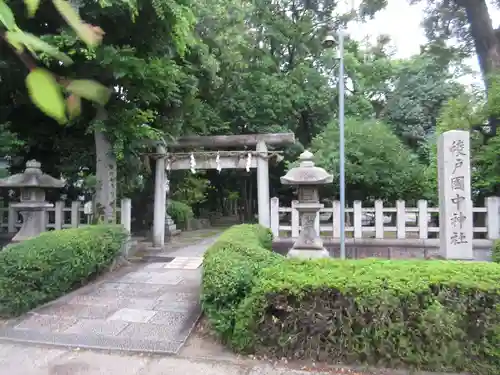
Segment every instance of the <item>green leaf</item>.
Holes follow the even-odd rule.
[[[2,0],[0,0],[0,23],[4,25],[4,27],[8,30],[16,30],[17,28],[14,15],[11,10],[9,6]]]
[[[102,38],[102,34],[96,31],[96,29],[101,30],[85,23],[84,23],[78,14],[72,6],[67,2],[63,0],[53,0],[54,5],[61,15],[66,21],[74,30],[80,39],[85,42],[88,46],[93,47],[97,46],[101,42]]]
[[[40,0],[24,0],[27,9],[28,15],[30,18],[34,16],[39,6],[40,2]]]
[[[57,48],[47,43],[40,39],[36,36],[32,34],[19,31],[13,32],[7,32],[6,35],[7,40],[13,45],[16,46],[20,44],[24,45],[31,50],[45,53],[51,56],[60,61],[66,65],[72,64],[74,62],[67,55],[62,52]]]
[[[53,118],[61,124],[67,123],[65,112],[65,102],[59,85],[52,74],[48,71],[42,68],[38,68],[31,71],[26,78],[26,84],[31,98],[34,104],[47,115]]]
[[[95,81],[91,80],[73,80],[66,86],[66,90],[83,98],[101,105],[105,105],[109,99],[111,93],[110,89],[99,83]]]

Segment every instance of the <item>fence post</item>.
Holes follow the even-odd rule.
[[[121,201],[120,220],[120,224],[124,226],[124,228],[129,232],[127,233],[131,233],[131,199],[129,198],[123,198]]]
[[[275,238],[279,238],[279,198],[277,197],[272,197],[270,201],[270,218],[271,230]]]
[[[397,200],[396,203],[397,226],[397,237],[398,239],[402,239],[406,238],[406,218],[405,201],[401,200]]]
[[[79,201],[73,201],[71,204],[71,227],[74,228],[78,227],[80,224],[80,212],[79,212],[81,204]]]
[[[8,212],[8,231],[9,233],[13,233],[16,232],[16,227],[15,227],[17,219],[17,213],[15,209],[9,205]]]
[[[354,219],[353,217],[354,231],[354,238],[362,238],[362,203],[361,201],[354,201],[353,206],[353,213]]]
[[[378,239],[383,239],[384,237],[384,218],[383,205],[383,201],[381,200],[376,200],[374,204],[375,210],[375,238]]]
[[[422,239],[427,239],[428,237],[428,204],[427,200],[419,200],[418,203],[418,218],[419,234],[419,238]]]
[[[296,210],[295,205],[299,203],[298,199],[291,202],[292,211],[291,214],[292,238],[298,237],[299,235],[299,228],[300,224],[299,219],[299,213],[297,209]]]
[[[500,197],[487,197],[486,200],[487,218],[486,216],[487,222],[487,231],[488,239],[496,239],[500,238],[500,214],[499,210],[500,206]]]
[[[61,230],[63,227],[63,216],[64,202],[60,201],[56,201],[54,206],[55,220],[55,230]]]
[[[333,237],[336,238],[340,238],[340,225],[341,211],[340,202],[338,201],[334,201],[333,204],[333,215],[332,219],[333,225]]]

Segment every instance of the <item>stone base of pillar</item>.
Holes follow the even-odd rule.
[[[168,213],[166,215],[166,221],[165,219],[166,225],[165,231],[167,237],[175,236],[181,233],[181,230],[177,229],[176,225],[174,221]]]
[[[312,259],[329,258],[330,258],[330,256],[329,252],[325,249],[324,248],[320,250],[316,249],[313,250],[309,249],[301,249],[293,248],[288,251],[287,257],[292,258]]]
[[[328,251],[324,248],[323,241],[316,231],[314,224],[317,212],[324,206],[318,203],[299,203],[295,205],[301,216],[302,228],[299,236],[288,253],[288,257],[297,257],[309,259],[326,258],[330,257]]]
[[[11,242],[15,243],[20,242],[39,236],[41,233],[46,231],[46,213],[45,208],[40,207],[38,210],[32,209],[33,210],[20,211],[23,218],[23,223],[19,231],[15,235],[12,239]],[[23,207],[23,202],[11,205],[14,207]],[[45,207],[52,207],[50,203],[41,202],[40,205],[45,205]]]
[[[327,258],[331,257],[329,253],[324,247],[322,239],[317,235],[313,227],[309,226],[305,226],[301,234],[287,254],[288,257],[295,257],[307,259]]]

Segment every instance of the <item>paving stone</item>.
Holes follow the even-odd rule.
[[[168,327],[174,331],[178,332],[182,328],[189,318],[189,314],[185,312],[158,311],[148,322],[152,324],[156,324]]]
[[[113,321],[117,320],[118,321],[130,322],[141,323],[145,323],[151,320],[157,313],[156,311],[148,310],[141,310],[137,309],[123,308],[118,311],[108,318],[108,320]]]
[[[197,269],[202,265],[198,264],[188,264],[182,269],[195,270],[193,269]]]
[[[135,375],[139,374],[141,370],[147,366],[150,360],[139,356],[126,356],[84,351],[80,352],[69,353],[65,356],[53,361],[45,367],[46,374],[53,375]]]
[[[164,325],[147,323],[130,323],[124,330],[119,333],[117,337],[124,337],[129,338],[132,340],[141,340],[145,339],[152,340],[167,340],[176,341],[177,331],[172,330],[172,328]]]
[[[157,302],[158,303],[154,306],[153,310],[159,311],[182,312],[188,312],[193,305],[193,301],[188,301],[178,302],[167,300],[161,300]]]
[[[178,374],[201,375],[243,375],[246,373],[247,369],[242,366],[235,364],[216,362],[204,362],[172,357],[167,358],[163,358],[158,361],[154,361],[142,371],[141,375],[165,375]]]
[[[169,262],[157,262],[149,264],[142,268],[145,270],[163,270],[168,263]]]
[[[183,278],[188,274],[189,276],[189,272],[177,269],[163,269],[161,270],[151,271],[153,274],[153,272],[158,275],[168,274],[170,278]]]
[[[168,286],[164,285],[142,284],[111,283],[105,283],[94,290],[91,294],[95,296],[104,296],[116,298],[151,298],[158,297],[168,291]]]
[[[65,330],[77,322],[76,318],[61,317],[57,316],[43,315],[32,313],[27,316],[22,322],[15,327],[15,329],[28,330],[36,330],[42,332],[60,332]]]
[[[166,265],[165,268],[170,269],[195,269],[199,268],[202,264],[203,262],[203,258],[201,257],[176,257],[173,261]]]
[[[137,298],[135,299],[129,299],[121,300],[120,307],[122,308],[126,308],[144,310],[152,310],[154,306],[158,304],[158,303],[157,299],[152,298],[148,299],[142,298]]]
[[[157,300],[154,298],[117,298],[105,296],[106,297],[101,297],[89,295],[80,295],[72,298],[69,303],[84,305],[111,306],[115,307],[117,309],[121,308],[150,309],[157,304]]]
[[[156,284],[161,285],[159,284],[168,285],[175,285],[179,284],[182,280],[182,277],[175,275],[171,275],[168,273],[154,273],[150,278],[147,282],[147,283]]]
[[[103,306],[109,306],[113,305],[118,307],[118,300],[115,298],[95,296],[93,295],[77,295],[66,301],[70,304],[84,305]]]
[[[109,336],[115,336],[119,334],[129,323],[122,321],[96,320],[82,319],[68,329],[63,332],[66,333],[86,335]]]
[[[91,318],[99,319],[106,318],[118,309],[115,306],[95,305],[66,304],[59,302],[37,310],[37,313],[44,315],[51,315],[61,317]]]
[[[183,279],[180,284],[181,285],[193,285],[199,287],[201,283],[202,277],[202,275],[201,268],[199,268],[195,270],[185,270],[179,271],[183,273]]]
[[[114,279],[115,282],[134,283],[148,283],[151,277],[151,273],[147,271],[135,271],[137,272],[132,272],[118,278]]]
[[[198,293],[181,293],[169,291],[161,295],[158,299],[160,301],[181,302],[195,302],[199,301],[199,297],[200,298]]]

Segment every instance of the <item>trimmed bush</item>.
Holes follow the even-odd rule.
[[[0,252],[0,316],[15,316],[28,311],[42,304],[57,298],[74,289],[86,283],[109,266],[119,253],[127,236],[126,232],[122,226],[112,225],[95,225],[78,228],[46,232],[37,237],[17,244],[9,245]]]
[[[500,263],[500,240],[495,240],[493,244],[492,253],[492,261],[498,263]]]
[[[179,201],[171,200],[167,208],[167,212],[172,218],[177,226],[183,230],[187,229],[189,222],[194,216],[192,209],[189,205],[183,202]]]
[[[224,232],[207,251],[204,256],[203,278],[202,285],[202,301],[203,309],[212,327],[222,340],[229,343],[232,336],[237,308],[242,300],[248,295],[260,270],[266,267],[279,262],[282,257],[271,252],[272,238],[271,231],[259,225],[242,224],[232,227]]]
[[[484,375],[500,375],[500,264],[484,262],[465,262],[434,260],[393,260],[371,259],[342,261],[330,259],[307,261],[285,258],[270,252],[272,233],[258,225],[239,225],[228,229],[206,253],[203,274],[203,307],[210,324],[223,340],[239,352],[330,362],[357,363],[388,367],[406,367],[438,371],[464,371]]]
[[[242,351],[299,359],[311,359],[330,362],[363,363],[393,367],[401,366],[440,371],[468,371],[478,374],[498,375],[500,371],[500,265],[493,263],[415,260],[409,261],[372,259],[343,261],[327,260],[313,261],[284,260],[260,272],[251,292],[239,305],[232,337],[233,346]]]

